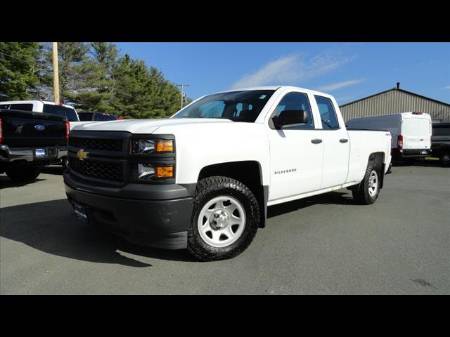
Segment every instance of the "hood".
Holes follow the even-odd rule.
[[[148,119],[120,120],[100,122],[92,122],[80,125],[74,125],[73,130],[84,131],[126,131],[131,133],[142,134],[154,133],[158,128],[163,127],[179,125],[222,123],[232,123],[232,121],[227,119],[218,119],[196,118],[170,118],[166,119]]]
[[[86,124],[90,123],[94,123],[91,121],[69,121],[70,129],[71,130],[77,126]]]

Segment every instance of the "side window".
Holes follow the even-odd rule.
[[[328,98],[316,95],[315,98],[318,106],[322,124],[323,129],[339,129],[339,124],[335,110],[332,101]]]
[[[14,110],[31,111],[33,110],[33,105],[31,104],[11,104],[10,107],[10,109]]]
[[[80,121],[91,121],[93,117],[93,113],[85,112],[81,113],[79,113],[79,117]]]
[[[289,126],[283,127],[286,129],[295,130],[314,129],[314,121],[310,104],[307,94],[296,92],[292,92],[285,95],[275,109],[274,113],[273,113],[269,122],[269,126],[273,129],[275,129],[273,123],[272,118],[277,117],[282,113],[298,113],[298,111],[302,111],[306,112],[307,118],[306,123],[300,124],[296,124]]]
[[[48,113],[60,116],[65,118],[70,121],[79,121],[79,119],[74,109],[65,107],[64,106],[56,105],[44,104],[43,111],[44,113]]]
[[[433,136],[450,136],[450,125],[446,124],[448,125],[433,125]]]

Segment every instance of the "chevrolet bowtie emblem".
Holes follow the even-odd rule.
[[[77,153],[76,155],[79,160],[81,161],[87,158],[89,153],[89,152],[84,151],[84,149],[80,149]]]

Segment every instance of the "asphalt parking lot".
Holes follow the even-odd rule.
[[[376,204],[368,206],[353,205],[350,192],[345,190],[269,208],[269,220],[266,228],[259,231],[253,243],[243,254],[231,260],[203,263],[193,261],[186,251],[168,251],[137,247],[79,222],[73,215],[65,196],[61,173],[58,168],[49,168],[36,182],[23,186],[14,186],[5,175],[0,175],[0,294],[450,294],[450,169],[426,164],[415,166],[394,167],[393,174],[386,176],[385,186]]]

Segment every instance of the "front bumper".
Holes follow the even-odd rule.
[[[12,148],[7,145],[0,145],[0,162],[4,162],[25,161],[30,162],[43,163],[47,164],[54,163],[60,161],[63,157],[67,157],[67,146],[36,147],[16,148]],[[45,149],[46,153],[45,157],[36,157],[35,151],[37,148],[41,149]]]
[[[168,249],[182,249],[187,247],[187,229],[190,222],[193,207],[192,186],[185,186],[173,184],[159,185],[129,184],[121,188],[100,187],[84,184],[72,178],[69,172],[65,172],[64,177],[66,192],[69,202],[81,205],[86,211],[88,221],[120,236],[131,242],[142,245]]]

